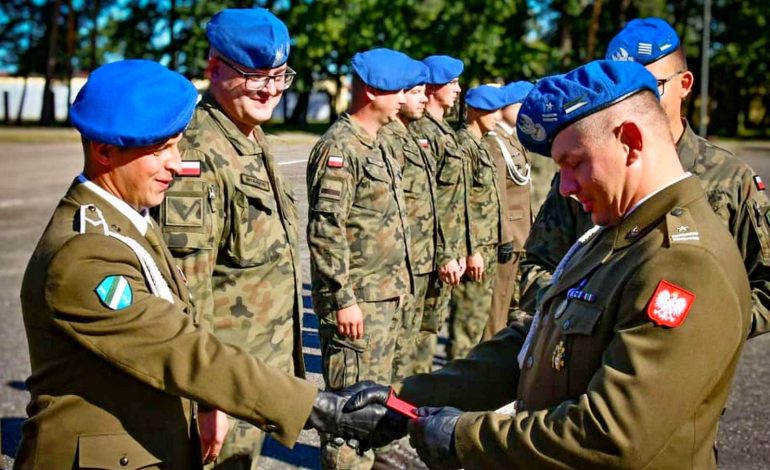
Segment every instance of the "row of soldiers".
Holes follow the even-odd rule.
[[[77,453],[83,467],[114,459],[126,467],[128,448],[145,464],[165,461],[171,468],[191,468],[190,441],[200,433],[204,463],[221,468],[255,468],[265,431],[290,446],[303,425],[322,431],[322,464],[329,468],[372,467],[373,453],[354,452],[347,437],[366,438],[384,414],[378,387],[358,383],[366,379],[386,384],[430,369],[436,332],[449,315],[453,357],[463,357],[479,339],[486,324],[489,337],[505,324],[516,283],[515,261],[523,257],[522,309],[499,337],[479,348],[478,357],[497,358],[503,344],[519,344],[516,371],[549,366],[553,374],[577,365],[570,343],[556,342],[550,362],[534,359],[545,347],[535,334],[546,297],[565,333],[590,335],[603,309],[588,307],[601,296],[588,277],[576,279],[559,307],[548,290],[561,276],[582,232],[602,238],[592,226],[616,225],[615,208],[626,201],[586,199],[569,185],[578,171],[574,156],[558,158],[566,183],[558,175],[521,253],[528,222],[529,159],[513,129],[531,151],[551,156],[555,135],[589,111],[599,113],[643,89],[659,98],[670,126],[659,137],[674,135],[682,166],[705,180],[710,206],[729,223],[755,292],[752,334],[764,333],[767,323],[765,268],[770,249],[768,207],[761,180],[740,160],[695,135],[678,112],[693,83],[677,35],[662,19],[634,20],[611,42],[605,62],[533,85],[519,82],[503,87],[481,86],[468,91],[465,125],[456,133],[443,117],[458,98],[462,61],[437,55],[419,62],[392,50],[376,49],[355,55],[351,106],[314,146],[308,164],[309,225],[313,304],[320,321],[324,379],[330,394],[288,375],[303,377],[301,285],[298,250],[298,220],[293,189],[280,176],[261,128],[295,76],[287,64],[290,40],[285,25],[266,10],[222,10],[208,23],[210,88],[193,113],[188,89],[171,78],[165,93],[182,97],[177,100],[136,91],[156,69],[133,60],[94,74],[74,104],[73,122],[84,137],[86,168],[60,207],[27,270],[22,297],[33,369],[29,383],[33,398],[19,465],[70,466]],[[461,401],[450,397],[467,389],[449,377],[463,377],[462,361],[436,377],[442,389],[427,394],[431,377],[407,379],[396,388],[420,405],[458,404],[463,409],[489,410],[489,404],[517,392],[509,376],[493,390],[474,389]],[[121,83],[130,91],[119,120],[104,122],[111,83]],[[516,408],[524,413],[565,397],[535,396],[528,381]],[[79,370],[117,380],[75,382],[68,359],[88,360]],[[354,392],[374,391],[371,403],[351,413],[341,411]],[[143,164],[124,169],[146,150],[165,161],[163,172]],[[141,423],[161,395],[165,401],[150,422],[166,432],[146,433]],[[673,227],[684,241],[697,241],[694,219]],[[170,108],[166,114],[131,116],[151,103]],[[647,234],[640,224],[623,233],[629,244]],[[49,429],[64,422],[70,423],[57,445]],[[648,70],[620,67],[624,61],[640,61]],[[156,206],[157,227],[142,212]],[[474,442],[456,450],[473,456]],[[172,159],[177,143],[182,152],[182,162]],[[574,381],[569,396],[586,384]],[[580,205],[558,193],[580,197]],[[638,296],[652,297],[640,284]],[[40,455],[40,446],[58,451]],[[484,364],[489,379],[499,378]],[[519,117],[519,106],[531,108]]]

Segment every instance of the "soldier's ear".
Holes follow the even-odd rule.
[[[626,164],[629,165],[635,162],[639,157],[644,145],[642,132],[637,123],[633,121],[626,121],[621,123],[616,130],[617,137],[623,147],[626,151]]]
[[[95,142],[91,141],[90,144],[91,148],[89,154],[91,158],[101,166],[110,166],[113,155],[116,148],[114,146],[107,144]]]
[[[680,99],[684,100],[689,96],[692,90],[694,83],[694,77],[691,71],[687,70],[681,74],[680,78],[681,90],[681,94]]]

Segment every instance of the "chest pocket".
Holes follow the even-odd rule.
[[[209,186],[205,181],[179,179],[174,181],[159,209],[159,219],[162,223],[167,245],[172,248],[203,249],[210,249],[214,247],[213,226],[213,199],[216,195],[216,189],[213,185]]]
[[[568,396],[586,389],[591,378],[600,366],[607,339],[599,335],[599,326],[604,309],[602,305],[575,300],[570,300],[562,316],[555,320],[557,327],[561,329],[562,339],[564,367],[562,381]],[[555,347],[550,359],[554,368],[558,368],[559,352]]]
[[[241,267],[248,267],[255,266],[278,259],[286,245],[284,233],[274,196],[267,178],[256,177],[244,174],[234,188],[230,205],[231,213],[230,221],[231,225],[225,249],[230,259],[237,265]]]
[[[496,169],[489,155],[485,152],[481,152],[478,159],[474,173],[473,182],[474,186],[481,187],[489,187],[493,185],[496,174]]]
[[[405,159],[405,163],[402,172],[403,176],[402,183],[403,191],[407,193],[419,192],[426,178],[425,173],[426,172],[425,163],[418,149],[414,149],[409,147],[404,147],[403,151]]]
[[[439,184],[446,185],[453,185],[457,183],[461,176],[463,169],[462,155],[461,151],[452,137],[446,134],[442,143],[444,156],[439,169],[437,180]]]
[[[391,179],[384,162],[381,158],[373,157],[367,157],[363,166],[363,174],[359,181],[353,206],[366,211],[373,211],[379,213],[387,213],[391,204]]]
[[[78,467],[92,469],[155,469],[164,468],[163,460],[148,451],[130,435],[126,433],[102,434],[95,435],[81,434],[78,439]],[[164,440],[162,435],[156,435],[159,439]]]

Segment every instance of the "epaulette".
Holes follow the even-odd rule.
[[[690,212],[687,208],[675,207],[666,214],[666,223],[669,245],[684,243],[693,244],[699,244],[700,240],[700,235],[694,220]]]

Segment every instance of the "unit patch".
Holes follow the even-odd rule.
[[[246,185],[254,187],[264,191],[270,191],[270,185],[268,181],[260,179],[251,175],[245,174],[241,174],[241,182]]]
[[[108,308],[115,310],[119,310],[127,307],[131,305],[133,300],[132,288],[124,276],[116,275],[111,275],[104,278],[96,288],[95,291],[101,302]]]
[[[756,187],[759,191],[763,191],[767,188],[766,187],[762,179],[759,175],[754,175],[753,178]]]
[[[344,158],[340,156],[329,156],[328,160],[327,161],[327,167],[334,168],[342,168],[344,165]]]
[[[428,139],[417,139],[417,141],[420,146],[421,147],[425,149],[429,148],[429,143]]]
[[[200,177],[202,170],[201,162],[196,160],[183,160],[181,163],[181,169],[177,176],[188,177]]]
[[[665,280],[661,280],[652,296],[647,309],[648,317],[658,325],[674,328],[682,324],[686,318],[695,299],[695,294]]]

